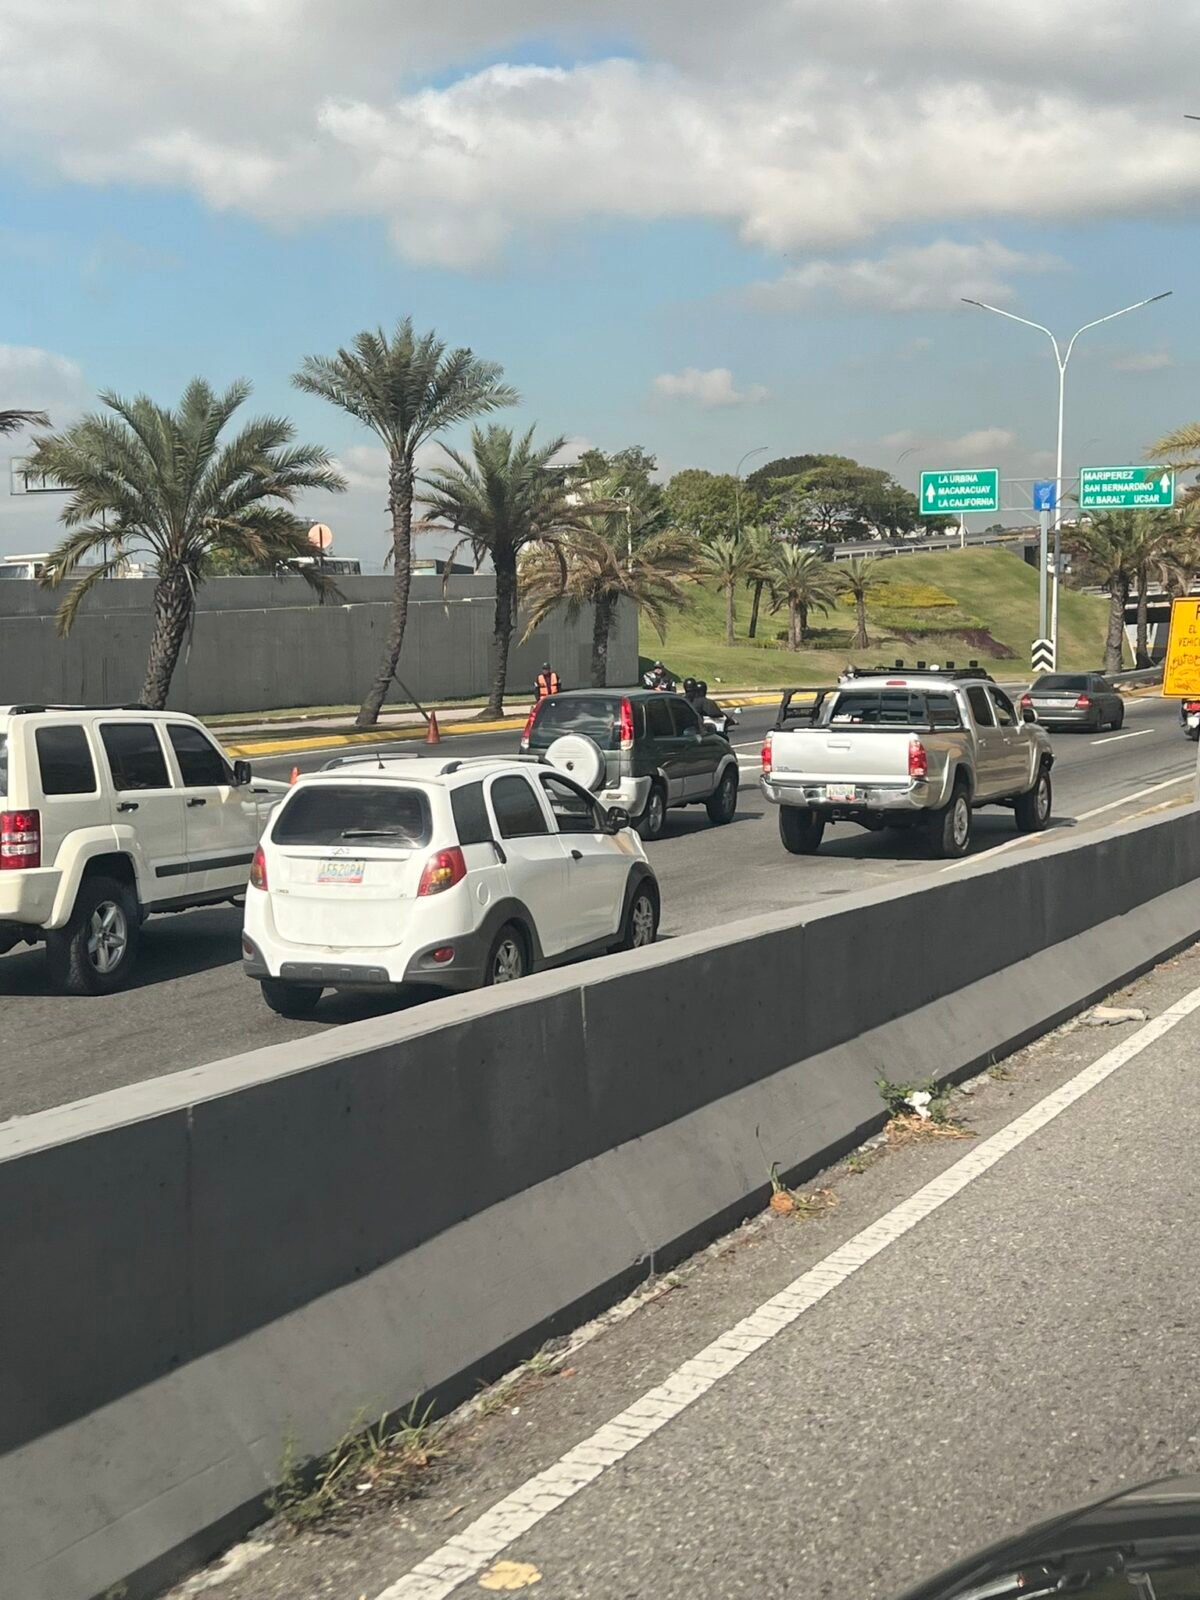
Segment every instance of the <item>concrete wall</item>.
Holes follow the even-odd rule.
[[[912,891],[856,896],[670,941],[648,952],[609,959],[152,1081],[0,1127],[0,1277],[9,1311],[0,1321],[0,1593],[28,1600],[89,1600],[122,1578],[136,1597],[247,1526],[291,1436],[304,1453],[327,1449],[356,1416],[405,1406],[416,1396],[455,1398],[646,1272],[663,1266],[764,1200],[771,1163],[797,1179],[856,1143],[881,1120],[877,1075],[951,1076],[1007,1051],[1200,933],[1200,813],[1191,808],[1133,828],[1050,844],[1029,859],[972,865]]]
[[[390,618],[390,578],[339,579],[344,601],[318,605],[302,579],[229,578],[213,580],[200,587],[194,634],[176,672],[170,702],[176,708],[204,714],[359,701],[378,666]],[[124,580],[107,583],[86,603],[70,637],[59,640],[52,620],[58,597],[31,582],[0,582],[0,704],[39,701],[114,703],[137,700],[151,632],[152,580]],[[481,695],[489,686],[494,581],[490,576],[454,577],[443,602],[441,578],[415,577],[399,675],[419,699]],[[541,661],[551,659],[570,688],[590,681],[591,614],[587,611],[572,625],[560,611],[524,645],[513,646],[509,678],[517,704],[527,699]],[[610,645],[609,676],[614,685],[637,681],[637,619],[632,607],[621,606]]]

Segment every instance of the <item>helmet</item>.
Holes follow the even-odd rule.
[[[683,691],[686,697],[691,697],[697,690],[697,681],[691,677],[687,677],[683,682]]]
[[[654,670],[665,670],[664,663],[660,660],[656,660],[654,663]]]
[[[550,661],[545,661],[542,665],[542,671],[548,673],[552,670]]]
[[[698,680],[696,686],[697,692],[702,697],[706,697],[708,692],[708,686],[707,682],[703,680]]]

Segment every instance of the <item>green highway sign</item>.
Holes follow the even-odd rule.
[[[923,471],[921,475],[920,500],[921,513],[928,516],[957,515],[974,512],[993,512],[999,510],[999,469],[956,469],[943,471]]]
[[[1167,508],[1174,506],[1175,490],[1175,475],[1173,469],[1158,467],[1085,467],[1080,472],[1079,506],[1081,510]]]

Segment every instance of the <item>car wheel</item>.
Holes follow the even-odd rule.
[[[781,806],[779,812],[779,828],[781,840],[786,850],[793,854],[813,854],[819,850],[825,827],[825,821],[808,808]]]
[[[524,937],[518,928],[510,924],[501,929],[493,943],[488,957],[484,981],[488,987],[517,980],[528,974],[529,964]]]
[[[646,947],[656,942],[659,917],[659,904],[657,895],[649,885],[643,884],[635,891],[626,913],[619,949],[627,951]]]
[[[1123,704],[1118,708],[1117,715],[1113,724],[1114,730],[1120,730],[1123,726],[1125,718],[1125,708]]]
[[[731,822],[736,812],[738,792],[738,774],[731,768],[726,771],[713,795],[706,801],[706,809],[709,820],[715,825],[724,825]]]
[[[931,814],[927,826],[931,853],[937,858],[947,859],[965,856],[970,846],[972,831],[972,813],[966,787],[958,786],[954,791],[949,804]]]
[[[1014,806],[1016,825],[1021,833],[1031,833],[1044,830],[1050,821],[1052,806],[1052,785],[1049,771],[1043,766],[1032,789],[1017,797]]]
[[[648,842],[659,839],[665,826],[666,801],[662,789],[656,784],[651,787],[645,809],[636,822],[636,829],[643,841]]]
[[[52,983],[59,992],[78,995],[111,993],[125,985],[133,969],[140,937],[138,904],[130,888],[117,880],[97,877],[83,881],[68,925],[47,935],[47,953]]]
[[[323,991],[322,986],[301,984],[275,979],[262,979],[261,984],[262,997],[267,1006],[280,1017],[299,1020],[310,1017],[314,1012],[321,998]]]

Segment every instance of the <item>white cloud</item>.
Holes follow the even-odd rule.
[[[467,269],[490,260],[521,230],[594,218],[717,220],[754,245],[793,252],[842,249],[893,225],[928,226],[952,216],[975,228],[1000,218],[1176,215],[1200,198],[1196,130],[1162,108],[1188,102],[1200,33],[1200,9],[1151,0],[995,0],[987,8],[942,0],[748,0],[736,9],[712,0],[517,0],[434,9],[384,0],[175,0],[56,0],[54,5],[0,0],[0,131],[8,156],[31,175],[48,171],[85,183],[181,187],[284,227],[342,214],[380,217],[406,258]],[[522,39],[555,40],[566,67],[522,65]],[[628,38],[632,58],[598,57],[596,40]]]
[[[768,397],[769,392],[763,385],[751,385],[743,389],[736,388],[731,370],[727,368],[716,368],[705,370],[690,367],[677,374],[665,373],[658,375],[653,382],[654,393],[666,399],[691,401],[707,408],[728,407],[759,403]]]
[[[892,248],[878,257],[840,260],[818,259],[788,271],[776,279],[753,284],[748,291],[751,303],[764,310],[791,311],[835,300],[851,308],[895,312],[955,309],[964,296],[1003,304],[1016,296],[1008,275],[1061,269],[1065,264],[1057,257],[1016,252],[990,240],[972,245],[943,239],[924,246]]]
[[[1123,373],[1146,373],[1158,371],[1171,367],[1174,363],[1169,353],[1164,351],[1133,354],[1113,361],[1113,370]]]
[[[90,400],[90,391],[79,365],[67,357],[32,346],[0,345],[0,409],[42,409],[50,414],[52,427],[57,428],[74,419]],[[19,453],[21,435],[8,437],[7,444]]]

